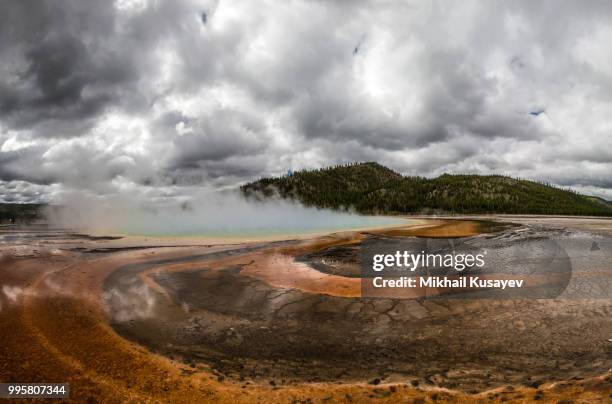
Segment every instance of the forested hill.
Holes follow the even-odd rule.
[[[593,215],[612,216],[612,203],[599,198],[583,195],[537,182],[497,175],[484,176],[476,175],[444,175],[431,179],[420,177],[405,177],[377,163],[370,162],[319,169],[299,171],[279,178],[264,178],[241,187],[242,192],[249,198],[266,198],[275,195],[298,200],[308,206],[337,209],[353,209],[361,213],[397,214],[408,213],[503,213],[526,214]]]
[[[0,223],[30,223],[42,220],[43,216],[42,211],[45,205],[39,204],[30,204],[8,203],[0,203]]]

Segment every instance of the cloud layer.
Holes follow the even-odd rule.
[[[118,0],[114,2],[74,0],[52,1],[19,0],[0,3],[0,195],[4,201],[54,201],[63,193],[81,189],[98,196],[135,193],[154,199],[185,198],[201,187],[229,187],[266,175],[345,162],[375,160],[405,174],[433,176],[446,172],[499,173],[543,180],[612,199],[612,73],[611,69],[612,4],[605,1],[426,2],[238,1],[190,1]]]

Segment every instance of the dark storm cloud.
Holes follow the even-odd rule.
[[[374,159],[406,174],[431,176],[447,172],[502,173],[551,181],[612,198],[609,174],[612,170],[612,128],[607,122],[612,110],[612,53],[608,45],[612,30],[612,5],[607,1],[476,2],[371,2],[163,1],[133,0],[101,1],[26,1],[0,2],[0,175],[1,185],[25,180],[40,194],[57,192],[57,188],[85,188],[98,193],[147,188],[161,195],[176,195],[200,184],[226,186],[292,169]],[[21,185],[23,195],[34,195]]]
[[[189,171],[201,171],[211,163],[222,161],[232,157],[240,157],[263,153],[266,149],[265,124],[256,116],[235,110],[221,109],[211,114],[203,113],[201,117],[193,118],[184,115],[179,111],[171,111],[162,116],[158,123],[157,131],[172,139],[172,145],[174,152],[168,164],[168,169],[180,176],[182,168]],[[215,176],[215,172],[208,172],[205,174]],[[236,171],[243,172],[244,170],[236,167]],[[229,175],[233,170],[229,166]]]
[[[0,113],[4,124],[12,128],[36,128],[41,135],[58,136],[77,136],[82,134],[89,120],[103,112],[104,108],[118,101],[120,91],[119,87],[135,79],[136,70],[124,53],[125,49],[114,49],[115,18],[112,3],[89,1],[7,1],[1,5],[0,22],[2,33],[0,37],[3,59],[8,58],[0,80]]]
[[[40,170],[41,155],[45,148],[33,146],[14,151],[4,152],[0,153],[0,181],[9,181],[20,180],[27,181],[33,184],[44,185],[48,185],[60,179],[52,173]]]
[[[257,161],[250,161],[246,164],[238,159],[228,159],[219,161],[207,160],[203,160],[190,165],[186,164],[166,171],[166,177],[164,181],[166,185],[200,185],[204,183],[208,185],[219,186],[223,186],[237,181],[241,181],[245,178],[254,178],[261,175],[265,167],[265,160],[261,159]]]

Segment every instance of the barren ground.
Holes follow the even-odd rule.
[[[505,228],[467,221],[438,220],[403,230],[341,233],[308,240],[207,243],[182,247],[168,241],[96,238],[39,229],[4,229],[0,273],[0,331],[2,335],[0,381],[71,382],[71,398],[76,401],[228,401],[390,401],[542,401],[609,402],[611,395],[612,339],[611,300],[593,292],[592,284],[609,285],[611,266],[609,244],[612,221],[601,219],[495,217],[500,221],[519,223],[521,227]],[[362,297],[356,262],[361,244],[400,238],[473,237],[482,232],[495,233],[486,242],[495,243],[503,232],[514,236],[498,243],[530,242],[545,234],[565,239],[574,270],[566,293],[580,294],[549,299],[375,299]]]

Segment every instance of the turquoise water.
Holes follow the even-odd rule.
[[[288,220],[282,223],[275,221],[268,225],[262,224],[257,221],[251,223],[247,222],[239,224],[233,223],[224,226],[219,223],[208,225],[204,222],[199,223],[195,221],[190,223],[179,221],[167,223],[162,227],[157,223],[137,223],[127,223],[118,230],[125,234],[148,236],[175,237],[213,237],[226,238],[253,237],[318,234],[378,227],[409,225],[417,222],[414,220],[396,217],[380,216],[340,215],[328,218],[330,220],[294,221]]]

